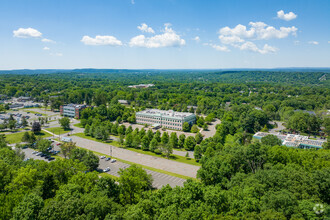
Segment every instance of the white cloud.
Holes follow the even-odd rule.
[[[131,0],[131,4],[135,4],[135,1],[133,0]]]
[[[228,36],[220,35],[219,37],[220,41],[224,44],[229,44],[240,43],[244,42],[244,40],[237,36]]]
[[[194,41],[199,42],[200,41],[200,37],[199,36],[195,36],[197,37],[193,38]]]
[[[141,26],[137,26],[137,28],[143,32],[152,33],[154,34],[155,32],[153,29],[146,24],[144,23],[142,23]]]
[[[277,29],[272,26],[268,26],[268,25],[262,22],[251,22],[248,24],[252,26],[251,30],[252,29],[254,29],[256,34],[256,37],[259,39],[267,39],[276,38],[280,39],[288,37],[291,34],[295,36],[298,29],[294,26],[290,27],[280,27],[280,29]]]
[[[50,48],[48,47],[44,47],[43,50],[50,50]]]
[[[56,42],[50,39],[44,38],[40,41],[47,43],[56,43]]]
[[[63,54],[61,53],[50,53],[51,56],[63,56]]]
[[[240,50],[244,50],[260,53],[260,54],[275,53],[278,49],[274,47],[270,46],[267,44],[264,45],[262,49],[260,49],[252,42],[248,41],[243,44],[239,46],[237,46]]]
[[[87,36],[82,36],[84,37],[80,40],[86,45],[94,45],[92,46],[101,45],[120,46],[122,45],[122,42],[114,37],[115,36],[102,36],[98,35],[94,38]]]
[[[37,30],[33,28],[20,28],[18,29],[13,31],[14,37],[23,38],[38,38],[42,36],[42,33]]]
[[[317,41],[309,41],[308,43],[310,44],[317,45],[320,43]]]
[[[289,21],[294,19],[298,16],[292,12],[290,12],[286,14],[285,14],[283,10],[281,10],[277,12],[277,17],[280,19],[288,21]]]
[[[255,30],[253,29],[247,30],[246,26],[239,24],[234,28],[229,28],[228,26],[220,29],[219,32],[221,35],[228,36],[236,36],[244,38],[250,38],[254,36]]]
[[[141,47],[151,48],[172,47],[177,47],[184,46],[185,44],[185,40],[181,39],[180,35],[176,34],[176,33],[171,27],[170,29],[170,24],[166,24],[164,25],[165,27],[164,32],[163,34],[155,35],[151,37],[146,37],[143,35],[139,35],[132,38],[131,39],[129,43],[130,47]]]
[[[217,50],[218,51],[226,52],[230,52],[230,51],[227,46],[223,46],[210,43],[204,43],[203,45],[212,47],[213,48]]]

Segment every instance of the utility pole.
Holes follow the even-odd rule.
[[[112,158],[112,145],[108,146],[110,147],[110,155]]]

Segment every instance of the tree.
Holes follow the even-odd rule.
[[[10,130],[11,130],[15,129],[16,125],[16,120],[9,120],[8,126]]]
[[[215,115],[216,114],[212,113],[210,114],[205,118],[205,122],[210,123],[214,120],[215,116]]]
[[[122,133],[119,138],[119,142],[122,146],[124,143],[124,137],[125,137]]]
[[[186,137],[185,134],[181,134],[179,137],[179,139],[178,144],[179,148],[183,148],[184,146],[185,141]]]
[[[195,108],[191,107],[190,106],[189,113],[194,113],[194,109]]]
[[[70,119],[68,117],[64,117],[58,120],[61,126],[64,130],[69,130],[70,128]]]
[[[133,142],[133,137],[132,133],[130,133],[126,135],[125,142],[125,146],[128,147],[132,147],[133,145],[132,146]]]
[[[22,119],[22,126],[25,127],[28,125],[28,122],[24,116]]]
[[[265,145],[272,146],[277,146],[275,145],[281,146],[282,144],[282,142],[277,136],[273,135],[267,135],[261,138],[261,143]]]
[[[86,136],[90,136],[90,125],[88,124],[85,126],[84,133]]]
[[[169,136],[167,132],[164,132],[162,135],[161,139],[161,143],[164,144],[168,144],[169,140]]]
[[[77,160],[78,160],[84,164],[87,167],[88,171],[93,171],[97,169],[99,165],[99,158],[91,151],[86,150],[81,148],[75,148],[71,151],[70,155],[70,159]]]
[[[156,142],[161,142],[161,134],[159,130],[157,130],[154,136],[154,138],[158,141]]]
[[[138,148],[141,142],[140,136],[138,135],[133,135],[133,138],[132,147],[137,148]]]
[[[208,125],[205,123],[203,126],[203,130],[207,131],[208,129]]]
[[[38,195],[34,193],[30,193],[30,194],[25,195],[22,201],[14,208],[13,213],[13,219],[16,220],[20,220],[25,219],[23,220],[34,219],[38,219],[38,215],[40,210],[41,210],[44,205],[44,202],[42,198]]]
[[[154,137],[151,141],[149,145],[149,149],[152,153],[153,152],[157,149],[158,143],[157,139]]]
[[[163,144],[163,143],[159,145],[159,148],[162,153],[168,158],[169,158],[169,156],[173,153],[173,149],[171,145],[169,144]]]
[[[203,127],[204,123],[205,123],[203,117],[199,117],[196,123],[199,127]]]
[[[184,122],[183,125],[183,131],[185,132],[189,132],[190,130],[190,126],[188,122]]]
[[[30,136],[29,132],[24,132],[24,134],[21,140],[23,142],[30,142]]]
[[[194,157],[196,161],[199,161],[201,159],[202,155],[202,150],[200,146],[198,145],[197,145],[194,150]]]
[[[195,138],[191,136],[188,136],[185,141],[184,144],[184,148],[187,150],[193,150],[196,144]]]
[[[51,146],[51,141],[50,141],[46,139],[39,139],[37,142],[37,146],[38,150],[44,153],[46,153],[48,148]]]
[[[201,143],[203,139],[203,135],[202,134],[198,132],[195,136],[196,143],[199,144]]]
[[[146,171],[134,164],[128,168],[124,169],[120,169],[118,173],[120,176],[118,180],[119,183],[122,189],[123,189],[121,195],[120,193],[120,197],[123,201],[123,202],[131,204],[137,202],[140,198],[142,194],[144,191],[152,189],[152,177],[151,175],[146,173]]]
[[[72,151],[76,148],[76,144],[73,142],[67,142],[60,145],[62,155],[63,155],[65,159],[68,157],[70,157]]]
[[[148,150],[149,148],[149,142],[150,142],[148,137],[146,136],[145,135],[142,139],[142,150]]]
[[[170,144],[172,148],[177,148],[178,146],[178,138],[176,132],[172,132],[170,136],[170,139],[169,144]]]

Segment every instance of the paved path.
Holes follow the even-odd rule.
[[[167,171],[194,178],[196,178],[197,170],[201,167],[188,164],[182,163],[161,158],[143,154],[137,153],[136,152],[120,148],[113,146],[112,149],[112,154],[114,157],[133,162],[139,164]],[[110,145],[90,140],[75,136],[71,136],[73,142],[76,142],[77,146],[85,148],[94,151],[105,154],[109,154],[110,150]]]

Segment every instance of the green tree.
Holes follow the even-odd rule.
[[[169,136],[167,132],[164,132],[162,135],[161,139],[161,143],[164,144],[168,144],[169,140]]]
[[[195,136],[196,143],[199,144],[201,143],[203,139],[203,135],[202,134],[198,132]]]
[[[150,142],[148,137],[146,136],[145,135],[142,139],[142,150],[149,150],[149,142]]]
[[[281,146],[282,144],[282,142],[277,136],[273,135],[268,135],[261,138],[261,143],[265,145],[272,146],[277,146],[275,145]]]
[[[132,147],[133,145],[133,137],[132,133],[128,133],[126,136],[125,141],[125,146],[128,147]]]
[[[186,137],[185,134],[181,134],[179,137],[179,139],[178,144],[179,148],[183,148],[184,146],[185,141]]]
[[[76,150],[76,144],[73,142],[65,142],[67,143],[62,143],[60,146],[62,155],[63,155],[65,159],[68,157],[70,157],[71,153],[75,148]]]
[[[24,132],[24,134],[21,140],[23,141],[21,142],[30,142],[30,136],[29,132]]]
[[[157,139],[154,137],[151,141],[149,146],[149,150],[152,152],[155,152],[156,148],[157,150],[158,143]]]
[[[88,124],[85,126],[84,133],[86,136],[90,136],[90,125]]]
[[[61,126],[64,130],[69,130],[70,128],[70,119],[68,117],[64,117],[58,120]]]
[[[188,122],[184,122],[183,125],[183,131],[185,132],[189,132],[190,130],[190,126]]]
[[[152,180],[153,182],[151,175],[146,173],[146,171],[134,164],[129,167],[129,168],[125,169],[121,169],[118,173],[120,176],[118,180],[119,183],[122,189],[123,189],[120,195],[121,199],[125,203],[131,204],[137,202],[141,197],[143,192],[152,188]]]
[[[46,153],[48,148],[51,146],[51,141],[50,141],[46,139],[39,139],[37,142],[37,146],[38,150],[44,153]]]
[[[88,151],[84,149],[80,148],[75,148],[71,151],[70,155],[70,159],[77,160],[78,160],[84,164],[87,168],[89,171],[93,171],[97,169],[99,165],[99,159],[92,151]]]
[[[200,146],[198,145],[197,145],[194,150],[194,157],[196,161],[199,161],[201,159],[202,155],[202,150]]]
[[[159,130],[157,130],[154,136],[154,137],[157,141],[158,142],[160,143],[161,141],[161,134]]]
[[[178,138],[176,132],[172,132],[170,136],[170,139],[169,144],[171,145],[172,149],[175,148],[179,147],[178,146]]]
[[[169,157],[173,152],[173,149],[171,145],[169,144],[160,144],[159,147],[160,150],[168,159]]]
[[[194,150],[194,148],[196,144],[195,138],[191,136],[188,136],[185,141],[184,144],[185,151],[186,150]]]
[[[44,205],[44,202],[42,198],[36,194],[35,193],[32,193],[25,195],[22,201],[14,208],[13,213],[13,219],[18,220],[27,220],[38,219],[38,216],[39,212]]]

